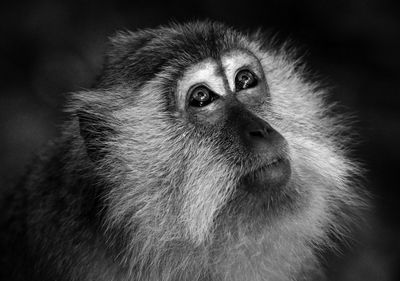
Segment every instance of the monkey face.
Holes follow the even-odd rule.
[[[264,119],[260,115],[271,110],[269,104],[271,98],[263,69],[257,57],[248,51],[242,50],[233,50],[222,54],[218,59],[208,59],[192,66],[185,71],[177,86],[176,96],[180,117],[190,122],[197,134],[215,140],[212,145],[218,146],[218,151],[229,161],[232,168],[238,175],[239,181],[238,187],[248,192],[257,193],[270,192],[271,189],[284,188],[288,181],[291,173],[287,142],[282,135],[278,132]]]

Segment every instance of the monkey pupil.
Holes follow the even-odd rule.
[[[250,77],[246,75],[242,75],[240,79],[240,80],[243,84],[247,83],[250,79]]]
[[[194,98],[199,101],[203,102],[209,99],[209,95],[206,91],[202,90],[200,90],[195,93]]]

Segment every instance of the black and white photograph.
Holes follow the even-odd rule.
[[[0,281],[399,281],[400,276],[400,5],[393,0],[283,0],[113,1],[33,0],[2,2],[0,9]]]

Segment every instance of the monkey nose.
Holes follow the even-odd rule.
[[[255,121],[254,119],[245,126],[242,132],[242,139],[244,142],[246,147],[251,151],[257,153],[272,152],[270,151],[280,146],[284,141],[283,136],[274,129],[270,124],[265,121],[261,119],[257,118]]]

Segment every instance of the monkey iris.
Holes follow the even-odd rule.
[[[218,95],[217,95],[210,90],[205,86],[199,86],[192,90],[190,97],[190,101],[189,102],[190,106],[196,107],[200,107],[205,106],[209,104],[218,98]]]
[[[253,73],[248,70],[244,69],[245,70],[241,70],[237,75],[235,79],[235,82],[236,90],[240,90],[256,86],[257,82],[257,80]]]

